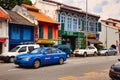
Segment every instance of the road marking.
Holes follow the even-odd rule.
[[[61,80],[72,80],[76,78],[72,76],[66,76],[58,79]]]
[[[109,69],[105,69],[102,71],[107,72],[109,71]]]
[[[89,72],[85,73],[85,75],[90,76],[98,74],[97,72]]]
[[[18,69],[10,69],[7,71],[16,71],[20,69]]]

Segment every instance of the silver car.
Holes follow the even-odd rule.
[[[117,54],[117,50],[113,48],[107,48],[103,49],[99,51],[98,52],[99,55],[106,55],[104,56],[111,55],[116,55]]]

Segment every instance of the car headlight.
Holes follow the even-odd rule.
[[[22,59],[28,61],[32,58],[29,57],[28,58],[24,58]]]

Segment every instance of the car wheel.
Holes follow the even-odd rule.
[[[33,67],[35,68],[39,68],[41,64],[39,60],[35,60],[33,63]]]
[[[64,63],[64,61],[62,57],[61,59],[60,57],[59,62],[60,65]]]
[[[114,55],[117,55],[117,52],[115,52]]]
[[[97,56],[97,54],[98,53],[94,52],[94,56]]]
[[[67,58],[71,57],[70,56],[70,54],[67,54]]]
[[[14,57],[10,57],[9,60],[10,63],[13,63],[14,59]]]
[[[85,57],[87,57],[87,53],[86,52],[82,55]]]
[[[108,56],[108,52],[107,53],[106,51],[105,56]]]

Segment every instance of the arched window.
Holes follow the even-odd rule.
[[[73,31],[77,31],[78,29],[78,19],[76,15],[73,17]]]
[[[65,18],[66,14],[65,13],[61,13],[61,23],[65,23],[66,21],[66,16]]]
[[[72,30],[72,19],[71,15],[68,15],[67,20],[67,30]]]

